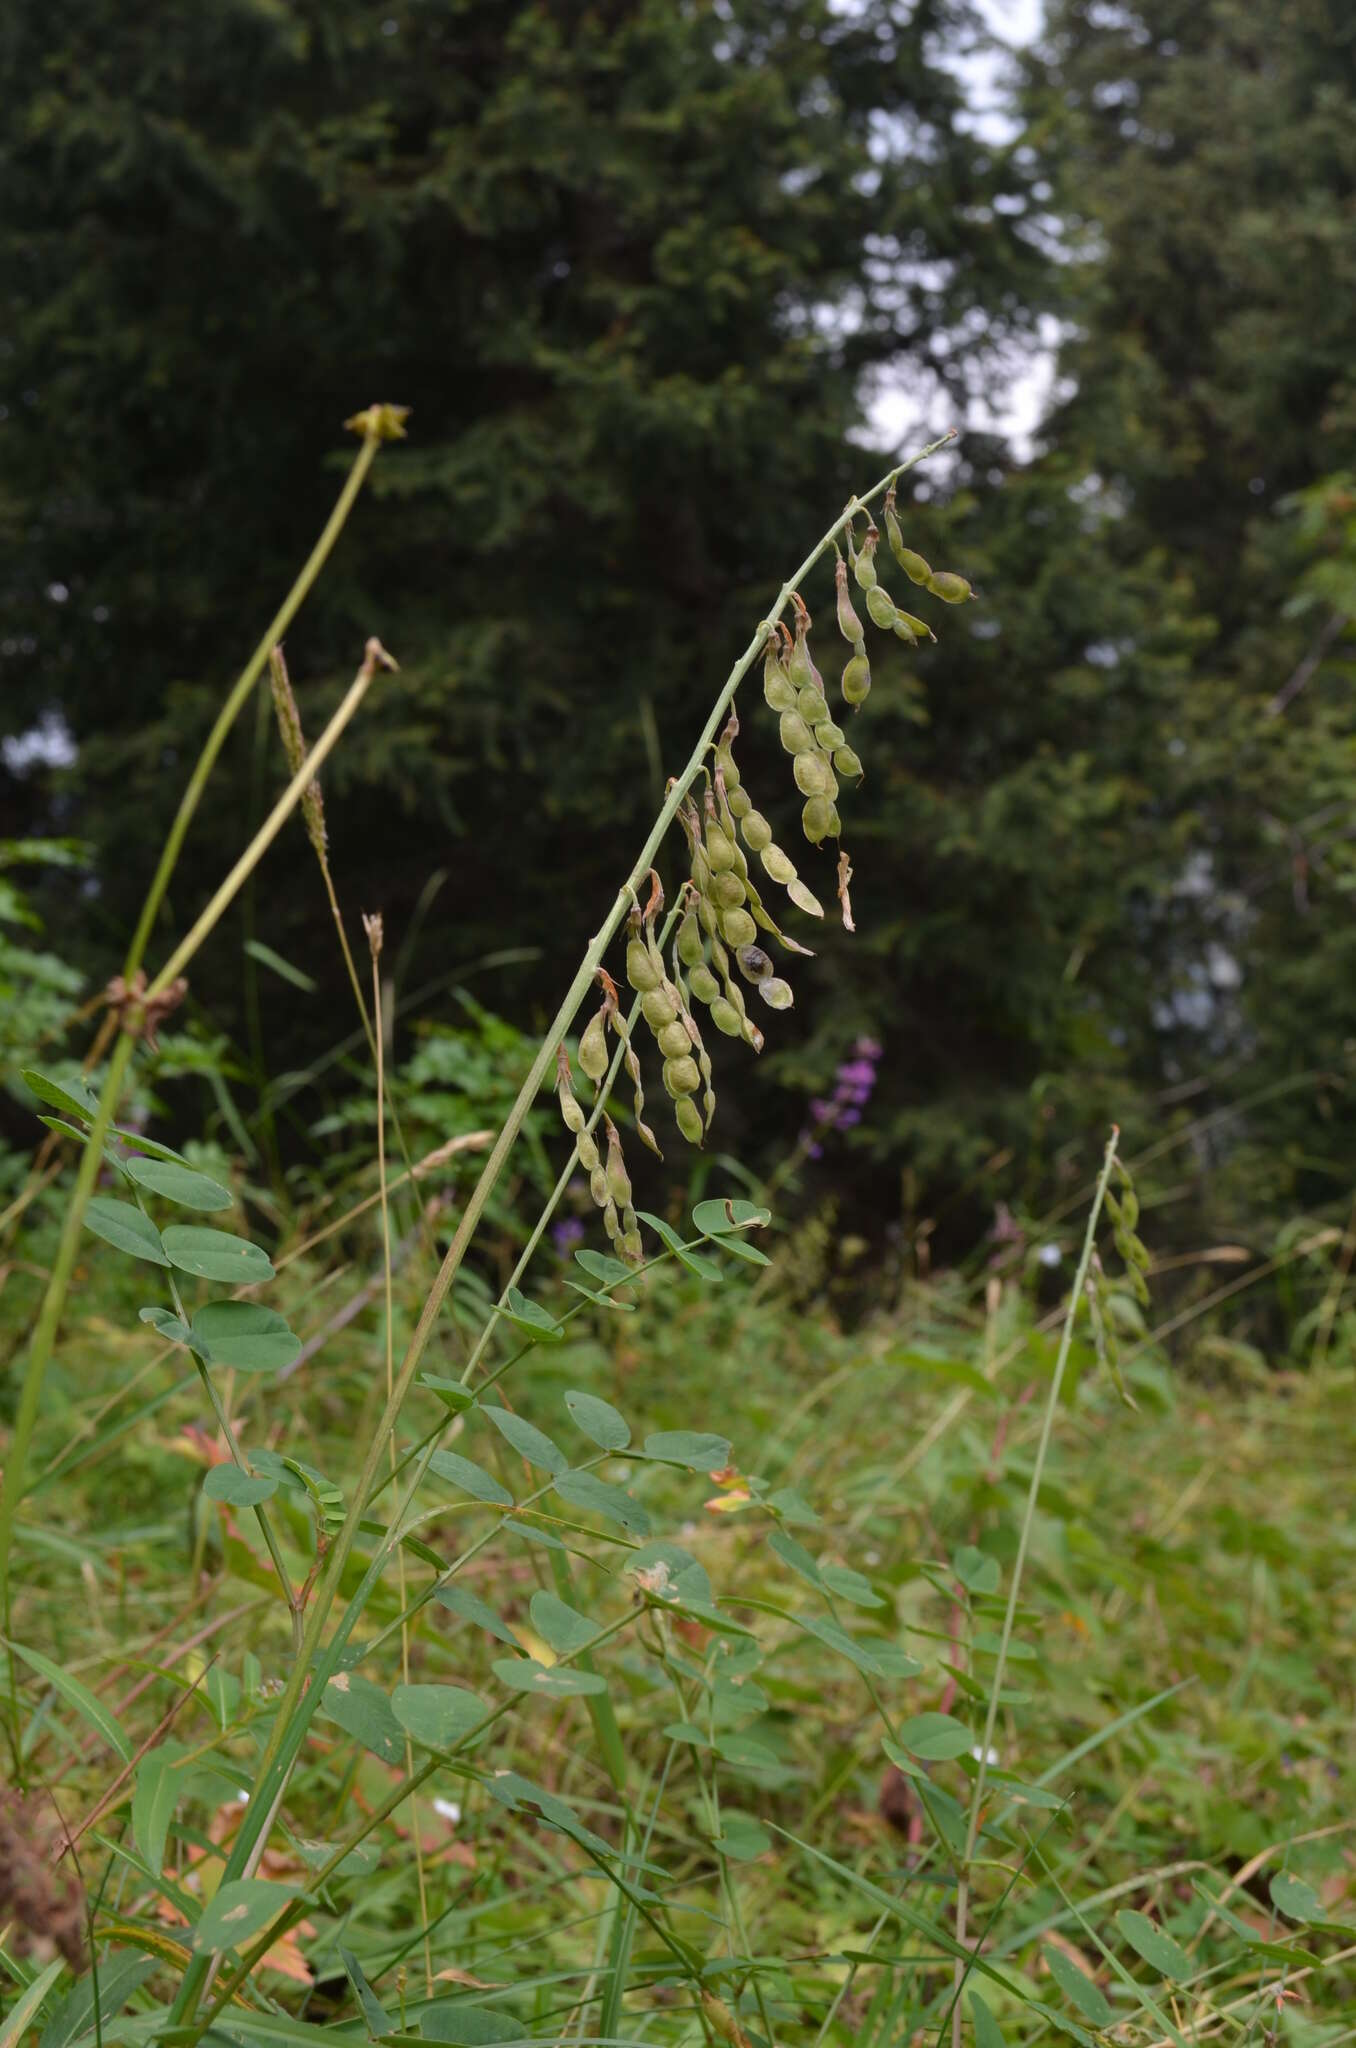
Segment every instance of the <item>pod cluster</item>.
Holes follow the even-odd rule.
[[[631,1264],[638,1264],[643,1256],[639,1227],[632,1201],[632,1189],[619,1134],[610,1117],[602,1116],[607,1154],[601,1154],[596,1139],[586,1127],[586,1115],[574,1092],[568,1049],[562,1044],[557,1051],[557,1095],[564,1124],[575,1138],[578,1158],[589,1178],[590,1195],[602,1213],[606,1233],[618,1255]],[[581,1039],[580,1058],[584,1064],[584,1047]]]

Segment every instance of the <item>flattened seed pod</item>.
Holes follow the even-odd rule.
[[[864,636],[862,624],[850,597],[846,564],[841,554],[836,552],[835,571],[837,607],[837,620],[843,636],[854,649],[861,646]]]
[[[773,881],[787,888],[796,880],[797,870],[784,851],[775,845],[769,845],[759,856],[765,870]]]
[[[676,1100],[674,1107],[675,1120],[682,1135],[690,1143],[700,1146],[703,1138],[703,1127],[700,1113],[690,1097],[683,1096]]]
[[[793,903],[808,915],[822,918],[824,914],[823,907],[813,893],[798,877],[793,876],[787,887],[787,893]]]
[[[720,925],[722,936],[728,945],[736,948],[740,946],[753,943],[757,934],[757,925],[749,912],[741,908],[723,912],[720,919]]]
[[[742,1036],[743,1024],[739,1014],[724,995],[718,995],[709,1007],[711,1020],[718,1030],[728,1036],[737,1037]]]
[[[794,643],[786,665],[788,677],[798,692],[807,687],[813,688],[823,695],[823,681],[810,653],[807,636],[812,622],[810,614],[798,596],[794,592],[792,600],[796,608],[796,626]]]
[[[780,713],[795,707],[795,688],[788,676],[783,662],[779,637],[775,632],[769,639],[764,664],[764,693],[766,702],[773,711]]]
[[[744,883],[732,868],[714,877],[711,892],[711,898],[721,911],[739,908],[745,901],[747,892]]]
[[[700,1085],[701,1079],[696,1060],[688,1054],[679,1058],[665,1061],[662,1071],[663,1084],[671,1099],[694,1094]]]
[[[600,1010],[589,1021],[580,1037],[578,1052],[579,1064],[590,1080],[597,1084],[604,1078],[609,1062],[605,1031],[605,1011]]]
[[[681,1019],[676,1019],[657,1034],[658,1049],[665,1059],[683,1057],[689,1051],[689,1041],[686,1028]]]
[[[936,636],[927,622],[913,615],[897,609],[894,625],[894,630],[899,633],[901,624],[917,639],[925,638],[935,642]]]
[[[865,593],[876,587],[877,579],[874,557],[879,540],[879,532],[873,523],[869,523],[862,549],[856,550],[852,526],[847,527],[847,537],[852,570],[857,584]]]
[[[590,1177],[590,1195],[597,1206],[604,1207],[610,1199],[610,1190],[608,1176],[605,1168],[601,1163],[592,1170]]]
[[[782,1010],[792,1007],[794,1002],[794,994],[789,983],[778,977],[773,976],[761,982],[758,988],[759,995],[773,1010]]]
[[[794,778],[802,795],[809,798],[820,797],[831,799],[836,797],[838,786],[828,761],[824,755],[815,750],[815,753],[796,755],[793,765]]]
[[[934,572],[927,580],[926,586],[930,593],[949,604],[960,604],[974,598],[975,593],[967,580],[955,572]]]
[[[704,962],[693,967],[689,977],[689,985],[694,995],[708,1007],[720,996],[720,984],[711,970]]]
[[[710,814],[706,820],[705,840],[707,857],[713,876],[721,873],[736,865],[736,848],[714,816]]]
[[[864,652],[859,652],[848,661],[843,670],[840,687],[845,701],[855,709],[864,703],[871,689],[871,676],[869,664]]]
[[[625,1164],[620,1137],[615,1124],[605,1115],[604,1120],[607,1143],[605,1171],[608,1189],[613,1201],[622,1209],[629,1208],[632,1200],[632,1192],[629,1174]]]
[[[833,756],[833,764],[837,772],[847,778],[858,779],[864,775],[863,765],[854,750],[850,746],[844,745],[835,749]]]
[[[628,982],[632,989],[642,994],[660,989],[663,975],[656,970],[645,943],[637,932],[628,939],[626,954],[626,973]]]
[[[805,836],[810,843],[818,845],[827,837],[839,835],[840,823],[835,806],[826,796],[815,795],[810,797],[803,808],[802,823]]]
[[[799,710],[783,713],[780,720],[779,737],[783,749],[793,756],[812,751],[815,743],[811,729]]]
[[[705,958],[701,934],[694,907],[690,901],[679,927],[676,940],[676,949],[680,960],[689,968],[697,965]]]
[[[740,822],[740,830],[746,846],[754,853],[759,853],[771,843],[772,834],[770,825],[763,815],[755,810],[750,810]]]
[[[884,516],[889,544],[894,557],[914,585],[926,585],[932,574],[930,566],[923,557],[904,545],[895,506],[895,490],[892,485],[884,502]]]
[[[600,1157],[595,1140],[590,1133],[585,1132],[578,1135],[576,1147],[579,1162],[584,1171],[591,1176],[600,1166]]]
[[[736,956],[738,965],[745,978],[756,984],[770,978],[774,971],[774,964],[770,956],[758,945],[747,945],[739,949]]]
[[[562,1117],[567,1129],[576,1136],[584,1130],[586,1121],[585,1115],[573,1092],[573,1086],[567,1048],[562,1042],[557,1051],[557,1094]]]
[[[697,914],[700,926],[709,935],[714,935],[717,929],[717,908],[709,892],[700,896],[697,903]]]
[[[846,736],[840,727],[830,719],[823,719],[814,729],[814,736],[816,743],[822,751],[829,752],[845,744]]]
[[[871,619],[884,630],[890,630],[894,625],[896,617],[896,607],[888,594],[878,584],[874,584],[867,590],[866,603]]]
[[[642,1013],[647,1024],[656,1035],[677,1018],[677,1005],[667,990],[661,987],[646,992],[642,995],[641,1002]]]
[[[742,786],[728,790],[728,807],[733,817],[737,820],[746,816],[752,810],[752,802],[746,790]]]
[[[821,691],[811,686],[805,686],[797,694],[797,709],[804,720],[811,728],[824,717],[826,710],[826,701]]]

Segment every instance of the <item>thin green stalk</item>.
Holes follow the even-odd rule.
[[[956,1903],[956,1940],[964,1945],[968,1902],[968,1872],[973,1860],[989,1759],[1024,1568],[1051,1436],[1079,1307],[1084,1297],[1100,1216],[1113,1167],[1120,1133],[1113,1125],[1096,1186],[1042,1422],[1011,1579],[970,1802],[965,1845]],[[959,2048],[961,2009],[957,2000],[954,2011],[955,2040]],[[962,1980],[963,1964],[957,1959],[957,1984]]]
[[[322,1640],[357,1535],[363,1507],[439,1314],[558,1047],[591,987],[608,947],[643,883],[742,681],[795,590],[853,517],[904,473],[955,438],[950,431],[890,471],[864,494],[853,497],[790,577],[732,669],[693,749],[608,913],[590,943],[563,1000],[544,1035],[535,1058],[470,1197],[423,1308],[386,1408],[370,1443],[346,1513],[313,1596],[302,1648],[280,1699],[269,1739],[258,1767],[261,1785],[309,1722],[317,1701],[306,1695],[311,1665]],[[236,1878],[264,1820],[268,1798],[250,1802],[224,1877]],[[196,1959],[184,1976],[173,2011],[173,2023],[181,2024],[195,2014],[206,1966]]]

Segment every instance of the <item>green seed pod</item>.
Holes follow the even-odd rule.
[[[868,594],[877,584],[877,574],[874,562],[874,555],[879,539],[878,529],[871,523],[868,527],[862,548],[858,551],[854,545],[852,529],[848,529],[848,541],[852,570],[859,587]]]
[[[799,690],[797,698],[797,709],[804,720],[811,728],[826,715],[826,701],[821,692],[814,688],[808,686]]]
[[[783,714],[780,721],[779,736],[783,749],[794,756],[814,750],[814,741],[810,727],[799,711],[792,711]]]
[[[584,1072],[595,1084],[600,1082],[605,1074],[609,1063],[605,1031],[604,1012],[600,1010],[589,1021],[580,1037],[578,1052],[579,1064]]]
[[[727,792],[738,790],[741,778],[728,741],[723,740],[716,746],[715,759],[716,766],[723,779]]]
[[[863,639],[863,627],[852,603],[849,591],[846,565],[840,553],[836,558],[835,569],[837,605],[837,621],[844,638],[855,648],[860,646]]]
[[[653,1032],[657,1034],[676,1019],[678,1012],[674,999],[665,988],[657,988],[643,993],[641,1001],[642,1014]]]
[[[935,642],[936,636],[925,620],[897,609],[894,625],[896,633],[900,632],[901,623],[914,637],[915,641],[925,638]]]
[[[700,926],[709,935],[714,935],[717,928],[717,910],[713,899],[709,891],[698,899],[697,914]],[[713,886],[716,878],[712,877]]]
[[[794,994],[790,984],[783,979],[774,976],[761,982],[758,988],[759,995],[773,1010],[782,1010],[792,1007],[794,1002]]]
[[[789,888],[796,878],[797,871],[787,855],[777,845],[770,845],[760,853],[760,859],[765,871],[774,882]]]
[[[948,604],[959,604],[974,598],[975,594],[968,580],[953,572],[934,572],[927,580],[926,587],[932,594]]]
[[[695,910],[690,903],[680,924],[676,940],[676,949],[680,960],[689,968],[697,965],[704,959],[704,948]]]
[[[771,828],[764,816],[755,810],[751,810],[741,821],[740,828],[743,839],[750,851],[760,853],[771,841]]]
[[[803,808],[802,825],[807,840],[817,845],[830,836],[837,836],[838,826],[836,808],[826,796],[815,795],[810,797]]]
[[[896,609],[888,594],[878,584],[873,584],[867,591],[867,608],[870,616],[875,623],[884,630],[889,630],[893,627],[896,616]]]
[[[696,1060],[689,1054],[676,1059],[666,1060],[662,1070],[663,1085],[671,1097],[689,1096],[696,1092],[700,1084],[700,1075]]]
[[[793,768],[794,778],[802,795],[811,798],[820,796],[831,799],[837,796],[837,784],[828,760],[822,753],[816,752],[797,755],[794,759]]]
[[[641,1264],[644,1258],[643,1243],[638,1227],[633,1224],[630,1228],[624,1225],[620,1248],[620,1255],[628,1264],[637,1265]]]
[[[851,747],[844,745],[834,750],[833,757],[833,764],[838,773],[847,778],[856,779],[863,777],[864,771],[859,758]]]
[[[757,927],[750,913],[746,909],[738,908],[723,912],[720,919],[721,932],[728,946],[735,947],[753,943],[757,934]]]
[[[718,821],[709,816],[706,821],[705,836],[707,857],[713,875],[720,874],[736,864],[736,848]]]
[[[738,1038],[742,1034],[742,1020],[732,1004],[721,994],[710,1006],[711,1021],[723,1034]]]
[[[893,622],[893,631],[905,644],[911,647],[916,647],[918,643],[918,637],[904,614],[896,612]]]
[[[840,727],[830,719],[824,719],[814,729],[815,741],[822,751],[831,753],[834,749],[845,745],[846,736]]]
[[[603,1206],[603,1219],[605,1231],[610,1241],[615,1245],[620,1244],[621,1228],[616,1206],[609,1197]]]
[[[586,1173],[591,1175],[600,1167],[600,1157],[596,1143],[592,1135],[588,1133],[583,1133],[578,1136],[576,1149],[580,1165]]]
[[[708,1006],[720,996],[720,985],[710,968],[703,963],[696,966],[692,969],[690,977],[690,986],[693,993],[701,1001]]]
[[[729,870],[713,878],[712,899],[720,910],[738,909],[745,902],[747,893],[744,883],[734,871]]]
[[[667,1059],[682,1057],[688,1052],[690,1044],[685,1026],[679,1018],[657,1033],[657,1045],[662,1056]]]
[[[644,941],[636,934],[628,939],[626,955],[626,972],[629,985],[639,993],[654,991],[661,986],[662,976],[656,969]]]
[[[795,700],[795,691],[782,662],[778,639],[775,635],[769,640],[764,666],[764,691],[765,699],[771,709],[778,713],[793,708]]]
[[[605,1206],[611,1197],[607,1173],[604,1167],[600,1164],[592,1170],[590,1177],[590,1191],[593,1201],[600,1207]]]
[[[703,844],[698,840],[692,845],[691,860],[691,880],[700,895],[709,892],[711,873],[709,862]]]
[[[766,980],[773,975],[774,964],[770,956],[758,945],[747,945],[738,950],[737,963],[745,978],[756,984]]]
[[[700,1113],[689,1097],[681,1097],[675,1103],[675,1119],[681,1134],[690,1143],[700,1146],[703,1136],[703,1127]]]
[[[823,908],[819,901],[803,882],[794,877],[787,885],[787,893],[793,903],[808,915],[822,918],[824,914]]]
[[[870,668],[864,652],[859,652],[848,661],[843,670],[840,687],[845,702],[855,708],[864,703],[871,689],[871,677]]]
[[[582,1107],[574,1096],[562,1097],[561,1104],[562,1117],[567,1129],[576,1136],[584,1130],[586,1120]]]
[[[727,796],[728,809],[733,817],[737,820],[744,818],[752,810],[752,801],[745,789],[740,787],[729,790]]]
[[[932,573],[930,566],[923,557],[905,546],[895,508],[895,495],[893,485],[884,502],[884,515],[890,548],[894,557],[914,585],[926,585]]]
[[[605,1118],[607,1134],[607,1154],[605,1170],[608,1188],[613,1200],[620,1208],[629,1208],[632,1198],[631,1182],[625,1163],[619,1133],[611,1120]]]
[[[822,679],[810,653],[807,636],[811,621],[803,605],[799,605],[794,644],[786,666],[787,675],[798,692],[808,687],[823,693]]]

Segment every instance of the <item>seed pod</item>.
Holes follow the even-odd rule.
[[[686,1054],[689,1048],[689,1043],[686,1029],[681,1019],[676,1019],[657,1034],[658,1049],[665,1059],[677,1058]]]
[[[869,665],[864,652],[858,652],[848,661],[843,670],[840,687],[845,702],[856,709],[865,701],[871,689],[871,677]]]
[[[577,1137],[576,1148],[579,1163],[585,1172],[591,1175],[600,1167],[600,1157],[595,1140],[590,1133],[584,1132]]]
[[[632,1198],[631,1182],[625,1163],[619,1134],[615,1125],[610,1118],[604,1116],[607,1144],[607,1153],[605,1171],[608,1189],[615,1203],[621,1208],[629,1208]]]
[[[745,902],[747,891],[739,875],[731,869],[714,877],[710,898],[720,910],[729,910],[738,908]]]
[[[728,724],[726,730],[717,744],[715,752],[715,763],[723,778],[727,792],[739,789],[741,778],[731,750],[732,739]],[[735,724],[736,735],[738,729],[736,720],[730,722]]]
[[[959,604],[974,598],[975,594],[967,579],[953,572],[935,572],[928,578],[926,586],[930,593],[949,604]]]
[[[859,587],[868,594],[877,584],[877,574],[874,562],[874,556],[879,540],[879,532],[873,523],[869,523],[863,545],[860,550],[855,549],[853,531],[850,525],[847,530],[849,553],[853,573]]]
[[[765,870],[772,880],[787,888],[795,881],[797,872],[794,865],[786,854],[777,845],[770,845],[760,853],[760,859]]]
[[[596,1084],[600,1083],[607,1071],[609,1060],[605,1032],[605,1010],[600,1010],[589,1021],[580,1037],[578,1052],[579,1064],[589,1079]]]
[[[590,1191],[593,1201],[600,1207],[604,1207],[610,1199],[610,1190],[607,1172],[601,1163],[590,1172]]]
[[[649,1150],[662,1160],[663,1154],[653,1131],[644,1120],[645,1097],[640,1066],[625,1018],[621,1015],[616,986],[605,970],[599,969],[599,976],[605,989],[605,1010],[612,1029],[622,1042],[625,1067],[632,1084],[634,1120],[637,1134]]]
[[[567,1129],[576,1136],[584,1130],[586,1121],[584,1111],[573,1094],[561,1095],[560,1102],[562,1117]]]
[[[835,566],[837,609],[837,620],[843,636],[854,649],[861,647],[864,636],[862,623],[852,603],[849,590],[846,564],[841,554],[837,552]]]
[[[790,985],[783,979],[774,976],[759,983],[758,992],[761,998],[774,1010],[782,1010],[792,1007],[795,998]]]
[[[811,798],[819,796],[831,799],[837,796],[838,786],[828,761],[824,755],[817,751],[813,753],[796,755],[793,765],[794,779],[802,795]]]
[[[707,857],[713,876],[721,873],[736,865],[736,847],[714,816],[710,815],[706,818],[705,839]]]
[[[676,1100],[674,1107],[675,1120],[681,1133],[688,1142],[700,1146],[703,1136],[703,1127],[700,1113],[690,1097],[683,1096]]]
[[[895,507],[895,489],[892,485],[884,502],[884,516],[889,544],[894,557],[914,585],[926,585],[932,573],[930,566],[923,557],[904,545]]]
[[[826,796],[814,795],[807,800],[802,813],[802,824],[806,838],[813,844],[819,844],[827,837],[837,837],[840,830],[840,820],[835,806]]]
[[[771,841],[771,828],[764,816],[755,810],[750,810],[740,822],[740,830],[745,844],[751,852],[760,853]]]
[[[663,977],[655,968],[645,943],[638,934],[633,934],[628,940],[626,954],[626,973],[628,982],[632,989],[643,994],[660,989]]]
[[[738,1013],[724,995],[718,995],[710,1006],[711,1022],[724,1034],[733,1037],[742,1036],[743,1023]]]
[[[774,964],[770,956],[761,948],[756,945],[748,945],[739,948],[736,957],[738,965],[745,978],[756,984],[765,980],[773,974]]]
[[[703,963],[692,969],[689,979],[689,984],[694,995],[705,1004],[709,1005],[720,996],[720,985],[710,968]]]
[[[700,927],[709,935],[714,935],[717,929],[717,908],[709,891],[699,897],[696,908]]]
[[[783,749],[794,756],[814,750],[814,741],[812,731],[804,718],[798,710],[783,714],[780,721],[779,736]]]
[[[854,750],[849,746],[844,745],[835,749],[833,756],[833,764],[838,773],[845,777],[855,779],[861,778],[864,773],[863,766]]]
[[[670,1097],[690,1096],[695,1093],[700,1084],[700,1075],[697,1063],[689,1054],[676,1059],[666,1060],[662,1072],[663,1083]]]
[[[771,709],[778,713],[794,708],[796,690],[788,677],[783,663],[779,638],[775,633],[769,639],[764,665],[764,697]]]
[[[677,931],[676,948],[680,960],[689,968],[697,965],[705,958],[701,935],[694,907],[690,901]]]
[[[794,876],[787,886],[787,893],[793,903],[808,915],[822,918],[824,914],[823,908],[818,899],[799,878]]]
[[[753,943],[757,934],[757,927],[753,918],[747,910],[740,908],[723,912],[720,919],[721,933],[727,944],[735,948]]]
[[[844,745],[846,737],[841,728],[831,719],[823,719],[814,729],[814,736],[816,743],[822,751],[831,753],[834,749]]]
[[[642,1238],[632,1210],[632,1223],[628,1226],[623,1217],[623,1233],[620,1245],[620,1255],[628,1264],[637,1265],[643,1263],[644,1253]]]
[[[621,1226],[616,1207],[610,1197],[602,1205],[604,1227],[609,1240],[615,1245],[619,1245],[621,1234]]]
[[[748,815],[752,808],[751,798],[743,787],[728,790],[728,806],[732,816],[738,821]]]
[[[814,688],[823,696],[823,681],[810,653],[807,636],[812,622],[810,615],[798,595],[793,593],[792,600],[796,610],[796,626],[794,643],[786,665],[787,675],[798,692],[807,687]]]
[[[893,627],[896,617],[896,609],[893,602],[885,591],[877,584],[873,584],[867,591],[867,609],[872,620],[884,630],[889,630]]]
[[[643,993],[641,1000],[641,1009],[646,1022],[656,1035],[676,1019],[678,1014],[677,1005],[667,990],[661,987]]]

